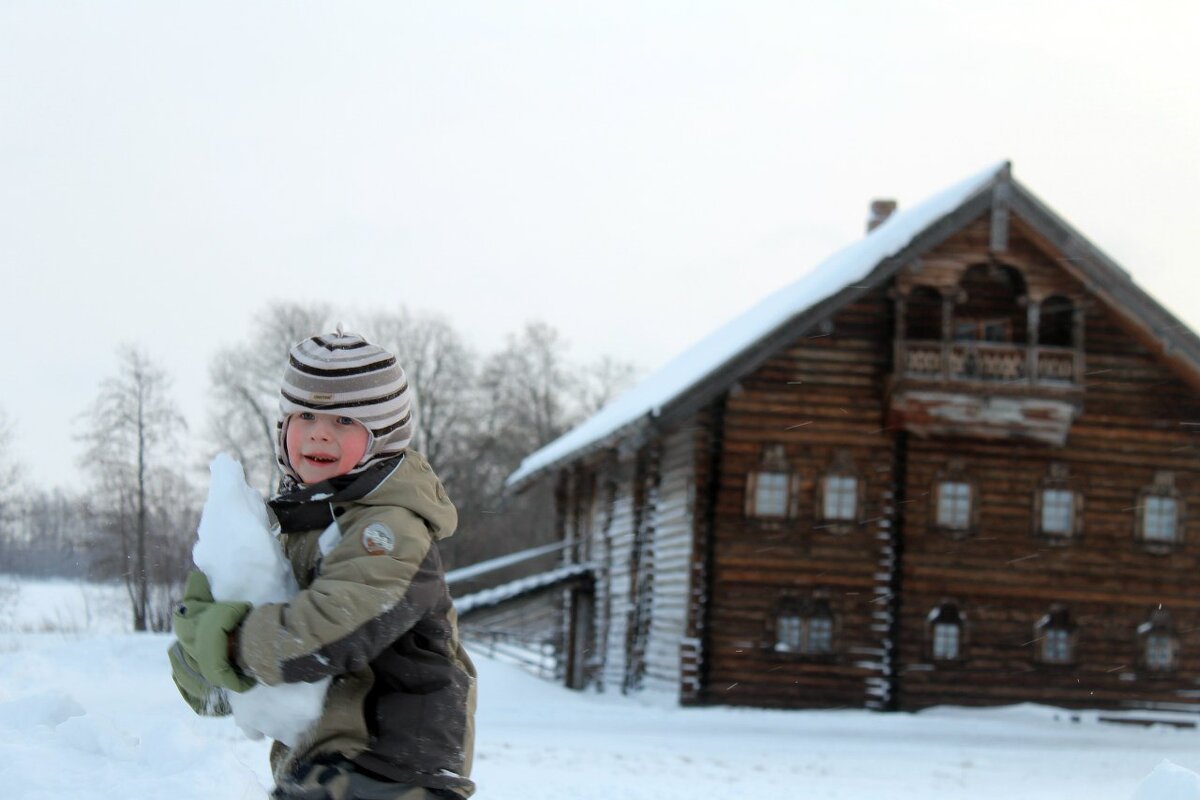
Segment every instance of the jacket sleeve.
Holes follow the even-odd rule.
[[[381,507],[359,520],[344,532],[340,543],[323,559],[319,576],[286,604],[268,604],[257,607],[248,614],[239,632],[238,657],[241,667],[265,684],[311,682],[364,667],[440,602],[446,591],[439,553],[421,518],[402,507]],[[373,534],[370,551],[363,531]],[[393,537],[389,552],[387,536]]]

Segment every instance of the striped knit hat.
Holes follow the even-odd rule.
[[[281,387],[280,418],[277,424],[277,459],[284,473],[299,481],[299,477],[292,468],[286,450],[286,433],[288,418],[295,413],[308,411],[351,417],[365,426],[371,435],[362,460],[349,473],[357,473],[376,462],[399,455],[410,443],[414,430],[411,395],[405,373],[391,353],[355,334],[343,333],[340,325],[337,332],[308,338],[291,348]]]

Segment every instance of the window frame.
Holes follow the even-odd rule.
[[[1186,515],[1186,504],[1183,496],[1176,486],[1174,472],[1163,470],[1156,472],[1151,483],[1140,490],[1135,508],[1135,540],[1142,550],[1155,554],[1164,555],[1176,552],[1184,543]],[[1147,514],[1151,500],[1171,500],[1175,505],[1173,537],[1169,539],[1156,537],[1152,538],[1147,535]]]
[[[1035,646],[1034,662],[1040,666],[1050,668],[1069,669],[1077,666],[1078,652],[1078,625],[1072,620],[1068,607],[1059,604],[1051,605],[1050,610],[1038,620],[1034,627],[1034,637],[1032,642]],[[1047,658],[1050,632],[1055,634],[1054,641],[1065,641],[1067,648],[1066,658]]]
[[[839,630],[839,623],[826,597],[818,596],[804,600],[793,597],[785,597],[776,604],[770,618],[764,648],[774,655],[791,659],[817,662],[832,661],[837,658],[837,646]],[[784,627],[782,623],[784,619],[797,621],[795,627],[798,637],[795,646],[783,639]],[[819,639],[814,631],[814,624],[820,620],[825,631]],[[822,649],[815,649],[818,640],[822,643]],[[793,627],[789,621],[787,628],[790,633]]]
[[[1079,540],[1083,533],[1083,517],[1084,495],[1068,475],[1065,465],[1058,463],[1051,463],[1047,477],[1042,480],[1034,493],[1032,526],[1034,535],[1050,544],[1062,546],[1071,544]],[[1049,492],[1067,494],[1072,498],[1068,531],[1047,530],[1045,524],[1046,496]]]
[[[964,539],[975,535],[979,531],[980,513],[980,493],[978,484],[968,473],[961,459],[952,459],[945,468],[936,473],[929,493],[928,524],[930,530],[953,539]],[[967,486],[968,494],[967,518],[965,527],[951,527],[943,524],[941,517],[943,484],[962,484]]]
[[[934,664],[962,664],[966,659],[967,637],[967,621],[959,603],[950,599],[943,599],[928,612],[925,622],[925,657]],[[940,655],[938,645],[939,640],[938,629],[944,627],[952,627],[956,630],[955,651],[953,656]]]
[[[1137,627],[1137,661],[1139,668],[1154,676],[1166,676],[1174,674],[1178,670],[1180,642],[1169,613],[1165,608],[1159,606],[1151,611],[1146,621]],[[1150,644],[1153,639],[1165,639],[1168,652],[1168,660],[1165,666],[1153,663],[1150,657]]]
[[[863,518],[864,501],[866,492],[866,484],[848,452],[839,449],[833,456],[830,463],[822,473],[815,488],[814,511],[814,527],[836,534],[846,534],[860,525]],[[852,479],[854,495],[849,517],[831,516],[829,505],[829,492],[832,481],[844,481]]]
[[[784,444],[775,442],[764,445],[757,466],[746,473],[743,515],[746,519],[775,524],[797,518],[800,489],[800,475],[793,468]],[[759,496],[759,482],[764,475],[785,477],[785,493],[782,513],[761,513],[758,506]]]

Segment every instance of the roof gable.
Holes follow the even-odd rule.
[[[1006,162],[993,166],[905,210],[896,212],[868,235],[832,255],[804,277],[770,295],[693,345],[569,432],[525,458],[506,483],[513,488],[549,467],[620,441],[653,424],[668,426],[695,412],[793,338],[797,330],[815,324],[886,279],[913,258],[933,248],[987,211],[1016,214],[1064,256],[1064,267],[1157,344],[1200,390],[1200,339],[1132,282],[1128,274],[1011,177],[1010,165]]]

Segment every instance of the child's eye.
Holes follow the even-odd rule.
[[[299,415],[300,419],[308,421],[311,421],[315,419],[314,413],[310,412],[300,412]]]
[[[341,425],[351,425],[355,424],[355,419],[345,416],[341,416],[336,419],[337,423]]]

